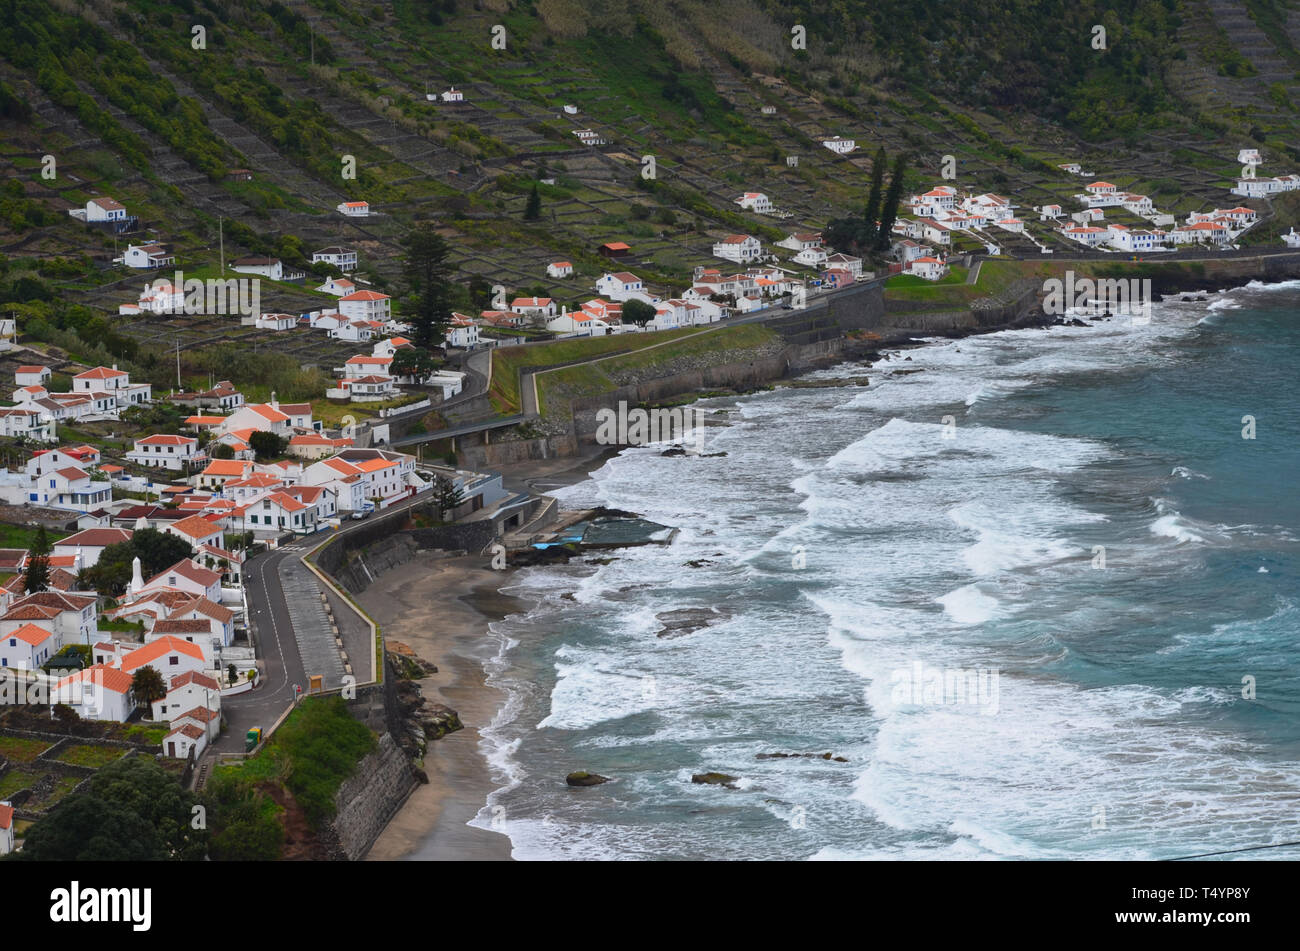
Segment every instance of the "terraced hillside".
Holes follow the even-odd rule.
[[[240,254],[273,254],[300,265],[315,247],[342,243],[361,252],[363,278],[390,291],[398,282],[398,239],[415,220],[434,219],[450,241],[458,275],[576,303],[607,264],[595,249],[610,239],[630,243],[637,272],[659,291],[681,290],[719,236],[742,230],[769,240],[861,211],[874,150],[910,154],[908,185],[934,181],[944,155],[955,156],[959,185],[1010,194],[1020,206],[1069,201],[1079,184],[1056,167],[1072,159],[1121,186],[1151,194],[1162,211],[1182,214],[1224,202],[1241,146],[1261,147],[1269,175],[1300,166],[1297,114],[1300,8],[1293,0],[1100,0],[921,5],[895,0],[838,4],[679,0],[644,5],[616,0],[391,0],[356,6],[332,0],[179,0],[4,0],[9,31],[0,40],[0,167],[13,184],[0,205],[0,250],[8,259],[0,295],[26,303],[13,289],[27,276],[61,300],[112,315],[142,280],[109,263],[127,240],[162,239],[192,272]],[[110,321],[119,333],[95,343],[201,347],[238,331]],[[69,218],[65,211],[107,193],[142,219],[139,234],[114,238]],[[274,290],[267,309],[303,310],[330,300],[304,287]],[[770,194],[783,216],[753,216],[732,202],[746,189]],[[1009,254],[1060,244],[1046,228],[1032,239],[998,236]],[[349,348],[302,346],[302,357],[324,367]],[[820,147],[821,138],[855,137],[860,149],[845,157]],[[369,218],[346,218],[333,210],[340,201],[369,200]],[[574,279],[550,280],[544,266],[557,258],[574,262]],[[541,218],[524,220],[525,201],[535,186],[541,198]],[[606,144],[584,146],[573,132],[595,130]],[[1106,26],[1106,49],[1093,48],[1093,25]],[[465,101],[441,102],[437,94],[454,87]],[[55,178],[41,175],[47,155],[58,161]],[[232,169],[251,169],[252,181],[230,179]],[[67,258],[54,274],[39,264]]]

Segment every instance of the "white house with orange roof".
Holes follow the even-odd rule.
[[[1174,244],[1203,243],[1215,245],[1226,243],[1232,236],[1231,230],[1223,223],[1216,221],[1199,221],[1195,223],[1181,225],[1174,228],[1169,232],[1170,239]]]
[[[341,368],[336,368],[336,372],[345,378],[352,379],[377,375],[382,376],[390,376],[389,369],[393,360],[392,356],[381,356],[358,354],[349,358]]]
[[[162,636],[138,648],[125,653],[117,664],[122,672],[131,676],[138,670],[146,666],[152,667],[161,674],[166,684],[174,677],[188,672],[203,673],[209,668],[199,645],[171,636]]]
[[[152,386],[147,383],[132,384],[128,373],[121,371],[115,365],[110,368],[100,366],[73,376],[73,395],[93,396],[97,394],[110,394],[114,399],[117,408],[148,403],[152,401]]]
[[[162,700],[154,701],[151,707],[152,719],[156,721],[171,720],[175,717],[198,706],[219,712],[221,707],[220,682],[206,674],[192,671],[174,676],[167,683],[167,694]]]
[[[922,256],[910,262],[909,273],[926,280],[938,281],[949,271],[946,263],[940,258],[928,256]]]
[[[233,459],[229,460],[213,459],[208,464],[197,476],[195,480],[196,487],[216,491],[220,491],[226,482],[246,478],[254,471],[254,461],[243,459]]]
[[[370,211],[368,202],[364,201],[352,201],[340,203],[336,206],[336,210],[343,215],[351,217],[364,217],[369,215]]]
[[[236,510],[242,519],[241,529],[262,537],[291,533],[298,534],[311,534],[317,530],[317,510],[315,505],[308,505],[282,492],[273,492],[247,503]]]
[[[750,235],[734,234],[726,237],[715,243],[712,250],[713,256],[739,263],[747,263],[757,259],[762,256],[762,248],[760,240]]]
[[[358,255],[355,250],[337,246],[332,246],[313,251],[311,259],[312,263],[325,262],[345,272],[355,270],[358,265]]]
[[[331,438],[317,433],[305,434],[300,433],[291,437],[288,448],[289,454],[304,459],[312,460],[330,456],[343,449],[353,445],[353,440],[349,438]]]
[[[132,592],[133,595],[163,589],[172,589],[204,597],[219,604],[221,600],[221,573],[196,565],[192,559],[185,559],[145,581],[139,591]]]
[[[135,710],[135,702],[131,687],[132,676],[119,668],[97,664],[63,678],[57,682],[51,701],[69,706],[83,719],[126,722]]]
[[[318,461],[304,468],[300,484],[307,486],[326,486],[336,491],[339,509],[368,508],[371,500],[378,499],[381,507],[408,496],[426,487],[427,483],[416,474],[414,456],[389,450],[373,449],[348,449],[331,458]],[[362,503],[358,507],[358,491]]]
[[[86,222],[109,221],[125,221],[128,216],[125,206],[116,200],[106,196],[101,196],[87,201],[84,208],[84,213]]]
[[[1109,241],[1111,233],[1109,229],[1090,225],[1074,225],[1060,230],[1063,236],[1091,248],[1096,247]]]
[[[58,641],[54,652],[69,644],[91,644],[94,636],[97,618],[97,598],[93,595],[85,595],[52,591],[41,591],[14,598],[0,619],[0,637],[4,637],[28,623],[52,630]]]
[[[405,347],[414,347],[411,340],[402,336],[394,336],[375,343],[372,348],[372,355],[380,357],[392,357],[398,349]]]
[[[128,529],[108,527],[98,527],[84,530],[55,542],[52,548],[52,554],[56,556],[69,556],[80,552],[82,556],[82,567],[94,567],[105,548],[111,545],[130,541],[133,535],[132,531]]]
[[[783,240],[775,242],[776,246],[799,252],[808,248],[823,246],[823,235],[819,232],[808,232],[806,233],[790,233]]]
[[[391,296],[371,290],[360,290],[340,297],[338,301],[338,311],[346,317],[357,320],[367,320],[388,321],[391,317]]]
[[[925,240],[937,245],[950,245],[952,238],[952,230],[944,222],[928,220],[922,223],[922,230],[921,237]]]
[[[39,626],[30,622],[24,622],[0,637],[0,668],[36,670],[49,660],[60,648],[59,640],[52,628]]]
[[[638,299],[651,304],[655,299],[646,293],[643,280],[630,272],[616,272],[603,274],[594,284],[594,288],[597,293],[612,300],[624,302],[630,299]]]
[[[766,194],[758,192],[747,192],[733,201],[742,208],[760,214],[769,214],[773,212],[774,206]]]
[[[445,334],[446,345],[453,348],[468,349],[478,344],[479,340],[479,327],[472,318],[464,314],[453,312]]]
[[[25,502],[85,512],[111,502],[111,482],[96,480],[84,469],[76,458],[61,450],[54,449],[36,452],[25,464],[25,473],[31,481],[27,489]]]
[[[1163,246],[1167,236],[1163,231],[1155,231],[1143,229],[1134,229],[1112,222],[1108,227],[1110,234],[1107,243],[1119,250],[1127,252],[1146,252],[1155,250]]]
[[[207,457],[200,447],[198,438],[168,434],[154,434],[134,441],[134,449],[125,454],[128,460],[140,465],[163,468],[176,471],[183,471],[206,462]]]
[[[265,404],[247,404],[226,417],[221,429],[224,434],[247,428],[257,431],[269,432],[286,437],[291,434],[292,427],[289,415],[281,411],[275,401]]]
[[[911,198],[911,205],[912,213],[920,217],[931,218],[943,216],[957,208],[957,197],[951,189],[943,188],[936,188]]]
[[[557,303],[550,297],[520,297],[514,299],[510,305],[510,310],[514,313],[532,317],[550,318],[557,314]]]
[[[1116,185],[1103,181],[1095,181],[1086,185],[1084,193],[1076,194],[1075,198],[1088,207],[1105,207],[1122,205],[1128,193],[1119,191]]]
[[[14,407],[0,407],[0,436],[16,438],[24,438],[30,441],[50,443],[57,442],[57,423],[50,415],[30,406],[16,406]]]
[[[548,331],[563,336],[603,336],[610,332],[610,324],[581,309],[572,312],[565,308],[560,315],[548,320],[545,327]]]
[[[571,277],[574,272],[572,263],[568,261],[556,261],[547,265],[547,275],[550,277],[560,279]]]
[[[254,472],[245,478],[227,481],[222,488],[222,496],[239,504],[244,504],[280,488],[285,484],[283,477],[272,473],[264,472]]]
[[[125,266],[138,269],[154,269],[174,265],[176,260],[174,255],[162,245],[157,243],[138,246],[129,244],[121,259]]]
[[[205,517],[198,515],[192,515],[169,523],[163,529],[164,533],[173,535],[189,543],[194,550],[205,545],[224,549],[223,533],[219,525]]]
[[[18,387],[34,385],[44,387],[50,380],[52,373],[49,367],[37,365],[20,365],[15,372],[15,382]]]
[[[293,314],[279,313],[261,313],[252,319],[251,325],[259,329],[280,332],[295,329],[298,323],[298,316]]]

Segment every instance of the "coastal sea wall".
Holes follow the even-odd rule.
[[[410,513],[399,512],[384,516],[373,516],[369,524],[340,537],[318,553],[315,563],[349,593],[360,594],[381,574],[415,559],[421,550],[437,549],[454,551],[481,552],[498,537],[497,526],[490,519],[425,528],[405,529]]]
[[[1001,301],[990,300],[970,309],[942,312],[913,309],[907,305],[886,307],[879,285],[863,285],[862,293],[841,295],[825,306],[766,322],[765,326],[777,333],[780,342],[719,363],[687,356],[669,365],[629,372],[632,380],[605,393],[571,400],[572,420],[569,435],[574,446],[594,442],[597,429],[596,413],[603,408],[616,408],[621,401],[631,405],[662,403],[693,392],[728,389],[741,390],[764,386],[802,372],[866,356],[884,346],[898,344],[920,336],[966,335],[1044,322],[1038,303],[1039,282],[1027,282],[1010,290]],[[508,442],[479,448],[485,461],[502,460],[504,447],[518,444]],[[520,458],[536,458],[538,440],[522,440],[513,453]],[[548,444],[545,449],[566,448],[566,442]]]
[[[341,785],[335,799],[337,810],[332,826],[338,849],[349,861],[361,860],[418,783],[409,759],[388,731],[379,737],[376,748],[361,760],[352,776]]]

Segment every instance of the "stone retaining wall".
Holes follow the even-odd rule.
[[[362,859],[417,784],[411,764],[389,732],[379,737],[377,748],[362,759],[353,775],[342,784],[336,797],[337,812],[331,824],[341,851],[349,860],[357,861]]]

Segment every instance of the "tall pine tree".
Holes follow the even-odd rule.
[[[884,250],[889,248],[892,235],[892,228],[896,220],[903,189],[903,181],[907,158],[906,153],[900,153],[894,161],[889,186],[885,196],[876,245],[877,249]]]
[[[880,214],[885,170],[887,163],[885,148],[879,147],[873,159],[871,185],[864,213],[865,221],[863,245],[870,246],[874,244],[877,236],[877,222]]]
[[[450,247],[431,222],[423,222],[408,232],[402,241],[404,252],[403,273],[408,293],[407,297],[408,309],[406,318],[412,326],[412,340],[416,347],[427,350],[443,346],[450,321],[450,268],[447,262]]]
[[[525,220],[532,221],[540,219],[541,213],[541,201],[538,186],[534,184],[528,198],[523,216]]]

